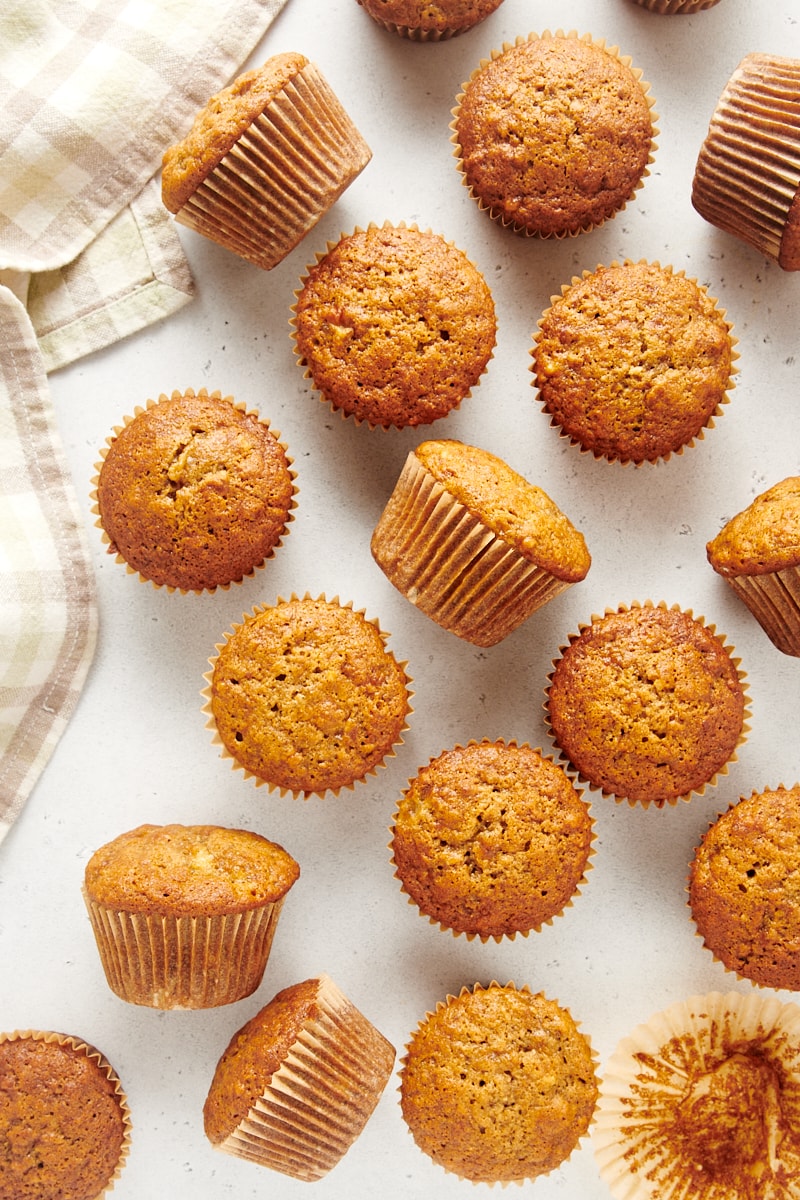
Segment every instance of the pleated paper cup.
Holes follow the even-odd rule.
[[[632,2],[652,12],[665,15],[690,14],[706,10],[718,4],[720,0],[632,0]]]
[[[701,216],[720,229],[741,239],[789,272],[800,268],[800,60],[765,54],[749,54],[739,63],[718,101],[697,160],[692,189],[692,204]]]
[[[745,604],[777,649],[790,656],[800,657],[800,567],[792,566],[762,574],[725,576],[725,581],[732,590]]]
[[[338,199],[371,159],[371,151],[316,64],[308,63],[287,82],[175,214],[178,222],[223,246],[262,269],[269,270],[282,261]]]

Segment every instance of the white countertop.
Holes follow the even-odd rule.
[[[77,711],[0,855],[0,1022],[3,1028],[55,1029],[79,1035],[103,1049],[123,1079],[134,1119],[131,1155],[113,1194],[123,1200],[190,1194],[196,1199],[303,1196],[307,1185],[213,1151],[202,1131],[202,1107],[215,1064],[232,1034],[280,988],[325,970],[394,1044],[399,1056],[415,1025],[439,1000],[479,980],[524,983],[569,1007],[604,1063],[620,1037],[656,1010],[699,991],[752,989],[716,964],[695,935],[686,905],[685,880],[694,846],[710,820],[742,794],[800,780],[800,662],[781,655],[706,562],[705,545],[725,521],[769,485],[800,470],[797,310],[800,280],[702,220],[689,202],[695,160],[720,92],[744,54],[760,51],[800,57],[800,18],[795,0],[726,0],[694,17],[662,17],[624,0],[507,0],[481,26],[447,43],[418,45],[384,32],[351,0],[290,0],[251,60],[292,48],[317,61],[374,152],[372,162],[299,248],[269,274],[182,230],[198,297],[177,315],[51,377],[52,394],[94,557],[100,608],[99,646]],[[650,598],[704,615],[734,647],[748,678],[752,715],[748,740],[716,787],[673,808],[643,810],[588,793],[598,833],[592,871],[574,905],[537,935],[484,944],[442,932],[405,903],[386,848],[395,801],[411,775],[441,749],[486,735],[550,747],[542,715],[547,672],[570,631],[606,608]],[[455,166],[448,125],[455,94],[481,57],[519,35],[558,27],[593,33],[630,55],[652,86],[660,131],[651,175],[624,212],[590,235],[550,242],[518,237],[494,224],[467,195]],[[416,222],[455,241],[483,271],[498,307],[499,339],[489,370],[457,413],[418,431],[373,431],[333,415],[314,395],[295,360],[289,332],[290,305],[305,265],[343,232],[384,220]],[[665,463],[639,469],[596,461],[559,438],[537,402],[529,371],[532,332],[551,295],[582,270],[625,257],[658,260],[699,279],[725,307],[739,341],[738,381],[723,415],[701,442]],[[226,628],[256,603],[306,591],[347,600],[379,620],[414,679],[414,711],[404,743],[383,770],[337,797],[294,800],[255,786],[220,757],[199,710],[206,662]],[[298,509],[288,537],[271,562],[243,585],[211,596],[182,596],[139,584],[106,554],[90,508],[90,481],[100,446],[122,416],[162,392],[205,385],[259,408],[286,440],[298,474]],[[255,995],[226,1009],[161,1013],[124,1004],[105,985],[80,893],[84,864],[97,846],[143,821],[214,822],[253,828],[284,844],[301,864],[301,878],[287,899],[264,980]],[[451,436],[489,448],[550,494],[585,535],[593,560],[589,575],[496,647],[481,651],[438,628],[395,591],[369,556],[369,538],[408,451],[426,436]],[[471,1186],[442,1171],[416,1148],[401,1118],[395,1076],[362,1136],[313,1194],[321,1200],[378,1194],[389,1200],[469,1196]],[[534,1185],[538,1199],[602,1200],[607,1194],[586,1141],[565,1165]]]

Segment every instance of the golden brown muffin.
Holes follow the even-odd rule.
[[[440,753],[411,780],[395,812],[391,845],[393,862],[404,892],[423,914],[446,929],[484,940],[539,930],[570,903],[585,878],[592,847],[593,826],[589,808],[560,767],[527,745],[486,740]]]
[[[620,801],[662,806],[701,792],[727,768],[745,734],[746,695],[738,664],[714,629],[679,609],[649,603],[596,616],[569,640],[552,672],[547,697],[547,716],[560,753],[589,784]]]
[[[707,545],[707,556],[710,564],[747,606],[775,646],[786,655],[800,656],[800,476],[786,478],[756,497],[750,505],[731,519]]]
[[[541,318],[534,344],[532,369],[540,400],[553,425],[594,457],[637,463],[666,459],[703,436],[727,399],[735,353],[730,324],[707,290],[682,274],[657,263],[627,261],[599,267],[566,285]]]
[[[144,580],[182,592],[212,591],[243,579],[270,558],[288,530],[295,501],[294,473],[286,449],[268,423],[216,392],[186,390],[152,401],[116,430],[109,439],[93,485],[97,522],[108,542],[108,550]]]
[[[130,1002],[161,1008],[207,1008],[236,1001],[252,993],[263,977],[284,899],[301,872],[295,859],[279,845],[251,831],[208,825],[145,825],[125,833],[95,851],[85,869],[84,896],[107,981],[117,995]]]
[[[392,584],[418,608],[444,628],[477,645],[488,646],[498,643],[537,609],[586,575],[592,562],[583,536],[543,490],[532,484],[490,452],[452,439],[422,441],[409,455],[371,539],[371,553]]]
[[[595,1155],[601,1176],[616,1200],[650,1200],[677,1196],[702,1200],[795,1200],[800,1178],[800,1008],[762,993],[696,995],[654,1015],[621,1041],[606,1064],[593,1134]]]
[[[800,107],[796,101],[800,90],[800,60],[758,53],[745,56],[732,74],[719,99],[697,159],[692,188],[691,202],[700,215],[717,227],[747,243],[787,271],[800,270]]]
[[[521,37],[479,64],[457,98],[452,130],[459,168],[472,196],[490,216],[517,232],[545,237],[575,235],[599,225],[622,209],[644,181],[654,148],[655,128],[648,88],[628,58],[590,37],[548,32]]]
[[[385,28],[404,37],[418,41],[437,41],[446,39],[466,31],[478,24],[498,8],[502,0],[397,0],[357,0],[372,18]]]
[[[589,1127],[598,1091],[590,1045],[566,1010],[553,1001],[510,984],[504,987],[493,982],[488,988],[463,989],[458,998],[450,996],[421,1022],[408,1045],[401,1072],[401,1112],[418,1147],[446,1170],[474,1183],[521,1182],[546,1174],[566,1160]]]
[[[410,709],[409,676],[386,647],[387,639],[374,621],[337,600],[305,596],[256,609],[231,631],[213,659],[205,696],[209,722],[234,764],[258,782],[305,797],[349,787],[375,771],[401,740]]]
[[[761,986],[798,991],[800,987],[800,864],[797,853],[800,835],[800,785],[763,791],[742,799],[717,818],[703,836],[690,867],[689,902],[696,928],[706,947],[728,970]]]
[[[178,221],[264,269],[271,269],[292,250],[370,161],[371,152],[317,67],[298,52],[286,52],[273,56],[258,68],[245,72],[207,101],[184,139],[166,150],[162,164],[162,199]]]
[[[325,975],[283,989],[234,1035],[219,1061],[204,1106],[204,1129],[215,1148],[305,1181],[316,1181],[334,1167],[361,1133],[378,1102],[392,1072],[395,1058],[394,1048]]]
[[[398,428],[428,424],[457,408],[484,372],[496,345],[496,320],[493,299],[482,275],[461,250],[430,231],[389,223],[354,232],[328,248],[304,278],[293,309],[295,349],[308,378],[333,409],[373,427]]]
[[[22,1031],[0,1035],[0,1200],[97,1200],[113,1187],[127,1159],[130,1139],[130,1119],[127,1101],[115,1071],[99,1050],[77,1038],[54,1032]]]

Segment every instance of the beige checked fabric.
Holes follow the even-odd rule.
[[[287,0],[0,0],[0,841],[8,831],[47,762],[75,706],[92,661],[98,618],[89,554],[50,399],[46,374],[169,315],[190,299],[194,285],[173,222],[161,203],[157,174],[164,149],[187,131],[197,110],[236,73]]]

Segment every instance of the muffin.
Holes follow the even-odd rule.
[[[620,801],[660,807],[700,792],[726,770],[746,732],[746,694],[739,664],[714,629],[687,612],[649,602],[595,616],[569,642],[554,665],[547,691],[547,715],[555,741],[563,757],[590,786]]]
[[[408,1044],[401,1068],[401,1112],[418,1147],[447,1171],[474,1183],[520,1183],[548,1173],[568,1158],[590,1125],[598,1093],[592,1048],[567,1010],[540,994],[509,984],[502,987],[494,981],[486,988],[463,989],[458,997],[449,996],[422,1020]]]
[[[503,0],[439,0],[435,3],[430,3],[425,0],[358,0],[358,2],[377,23],[392,32],[415,41],[440,41],[467,31],[482,21],[499,7]]]
[[[336,1165],[359,1136],[375,1108],[394,1068],[395,1049],[326,975],[284,988],[234,1035],[219,1061],[204,1106],[204,1129],[213,1147],[304,1181],[317,1181]]]
[[[130,1117],[127,1101],[115,1071],[100,1051],[78,1038],[56,1032],[20,1031],[0,1034],[0,1200],[97,1200],[112,1189],[125,1164],[130,1145]]]
[[[588,806],[559,766],[528,745],[485,740],[442,752],[412,778],[398,805],[392,829],[391,851],[396,875],[408,897],[429,920],[456,934],[498,940],[539,929],[567,907],[585,879],[592,851],[593,825]]]
[[[93,484],[94,511],[110,553],[145,581],[184,593],[210,591],[241,581],[272,556],[287,531],[295,503],[295,476],[285,447],[266,421],[220,393],[185,389],[138,408],[108,440]]]
[[[543,490],[532,484],[490,452],[450,439],[423,441],[410,453],[371,538],[371,554],[390,582],[420,610],[445,629],[474,644],[485,647],[498,643],[545,603],[586,576],[592,561],[583,536]]]
[[[251,831],[208,825],[144,825],[125,833],[95,851],[86,865],[83,893],[107,982],[116,994],[128,1002],[163,1009],[202,1009],[232,1003],[252,993],[262,980],[284,898],[299,876],[299,864],[280,846]]]
[[[540,400],[554,427],[595,458],[638,464],[666,459],[703,436],[727,400],[735,354],[730,324],[704,288],[668,266],[628,260],[588,271],[565,286],[542,316],[534,343],[532,369]]]
[[[321,398],[342,415],[373,427],[402,428],[428,424],[459,407],[487,368],[496,341],[496,315],[491,293],[482,275],[462,251],[439,235],[412,226],[384,224],[344,236],[310,267],[296,295],[292,321],[296,355]]]
[[[667,15],[690,14],[702,11],[715,6],[720,0],[633,0],[633,2],[653,12]]]
[[[800,268],[800,60],[756,53],[747,55],[737,67],[720,96],[696,162],[691,195],[692,204],[699,214],[713,225],[747,243],[788,272]]]
[[[336,201],[369,162],[372,153],[317,66],[298,52],[285,52],[269,58],[262,66],[244,73],[210,99],[198,113],[186,137],[165,151],[162,166],[162,198],[166,207],[180,223],[267,271],[282,261]]]
[[[656,131],[649,89],[632,63],[600,39],[560,31],[524,36],[481,61],[457,97],[452,132],[459,169],[470,194],[491,217],[516,232],[548,238],[575,235],[598,226],[624,208],[645,179],[654,152]]]
[[[689,876],[689,905],[699,935],[716,960],[740,977],[761,986],[800,991],[800,863],[797,852],[800,829],[800,784],[790,788],[781,786],[744,797],[714,821],[695,850]]]
[[[709,563],[746,605],[777,649],[788,655],[800,656],[800,476],[793,476],[783,480],[761,494],[745,509],[732,518],[706,546]]]
[[[305,797],[347,787],[375,772],[401,741],[410,709],[409,676],[386,646],[387,638],[376,623],[351,606],[306,595],[256,608],[236,625],[216,648],[204,695],[208,724],[233,764],[258,784]]]
[[[800,1175],[800,1008],[763,994],[710,993],[673,1004],[623,1038],[606,1064],[592,1136],[597,1164],[610,1193],[621,1200],[793,1200]]]

